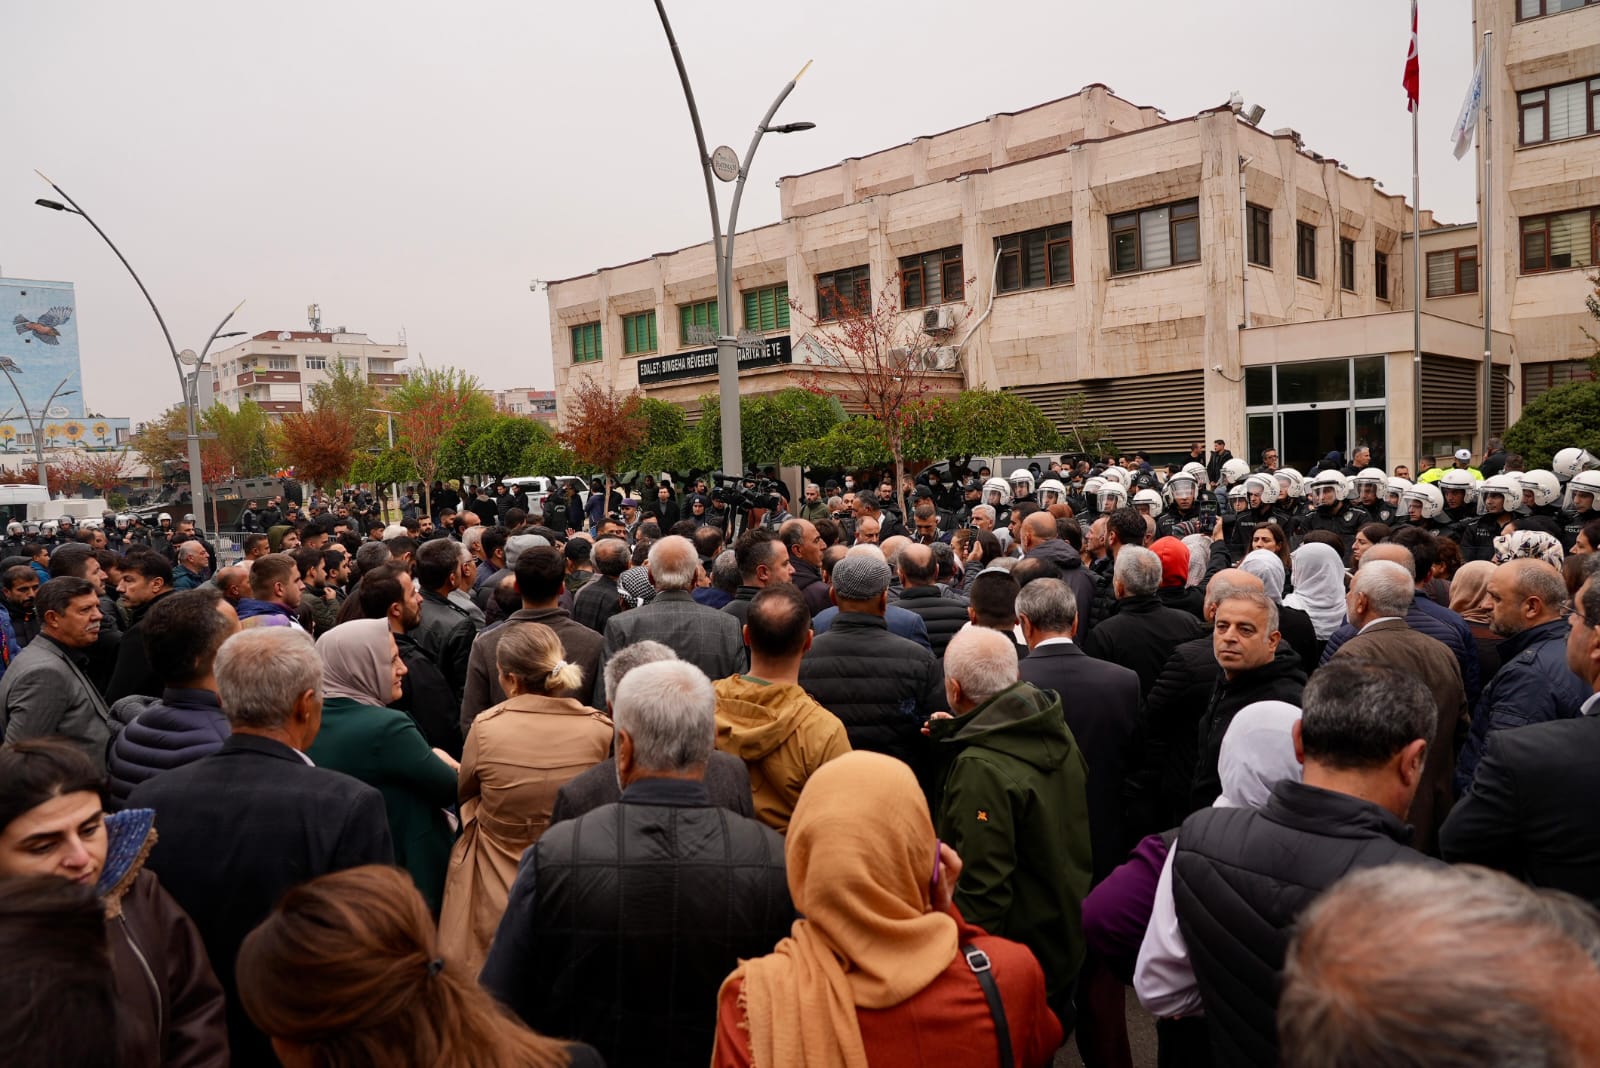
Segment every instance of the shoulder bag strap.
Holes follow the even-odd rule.
[[[981,986],[994,1023],[998,1042],[1001,1068],[1015,1068],[1010,1031],[1004,1007],[997,984],[992,973],[990,959],[984,951],[969,943],[960,947],[962,955]]]

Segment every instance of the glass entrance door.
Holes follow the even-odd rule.
[[[1345,444],[1349,439],[1350,410],[1345,404],[1311,409],[1280,412],[1280,430],[1279,455],[1281,465],[1293,468],[1304,475],[1315,469],[1324,456],[1331,450],[1345,451]]]

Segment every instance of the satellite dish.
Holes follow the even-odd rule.
[[[283,341],[289,341],[293,340],[293,336],[291,332],[287,331],[283,331],[278,334],[278,340]]]
[[[56,419],[66,418],[70,414],[67,407],[60,405],[54,405],[47,410],[46,414],[49,418]]]

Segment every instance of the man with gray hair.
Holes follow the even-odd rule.
[[[223,643],[214,660],[215,683],[232,732],[218,752],[148,779],[130,792],[128,807],[155,809],[161,832],[147,862],[164,887],[195,922],[227,996],[230,1044],[235,1065],[275,1063],[268,1038],[253,1026],[238,1000],[233,963],[244,937],[267,916],[287,890],[319,875],[367,864],[393,864],[393,850],[383,798],[378,790],[344,774],[312,766],[305,754],[321,726],[322,663],[305,632],[285,627],[267,627],[239,632]]]
[[[1207,806],[1182,824],[1172,855],[1170,876],[1175,910],[1205,1010],[1215,1063],[1223,1065],[1277,1065],[1276,1011],[1284,959],[1295,921],[1318,895],[1352,870],[1395,864],[1442,865],[1409,847],[1411,828],[1403,821],[1418,787],[1437,716],[1433,698],[1420,681],[1393,667],[1341,658],[1320,668],[1305,687],[1302,719],[1291,728],[1295,749],[1303,764],[1303,781],[1279,780],[1263,808]],[[1264,611],[1240,596],[1219,605],[1218,628],[1233,628],[1232,616]]]
[[[1204,635],[1204,626],[1191,613],[1165,605],[1157,595],[1163,573],[1160,558],[1149,549],[1131,545],[1122,547],[1114,559],[1113,586],[1118,606],[1117,611],[1101,620],[1085,637],[1082,650],[1090,656],[1131,668],[1139,678],[1141,699],[1148,695],[1163,667],[1179,645]]]
[[[572,613],[575,620],[602,635],[610,618],[622,610],[622,595],[617,582],[630,565],[630,557],[626,541],[616,536],[601,536],[593,544],[590,555],[597,575],[574,595]]]
[[[1470,1065],[1576,1065],[1590,1062],[1600,1045],[1600,1017],[1593,1009],[1600,997],[1600,913],[1568,895],[1531,890],[1503,875],[1473,868],[1434,870],[1411,866],[1391,866],[1358,871],[1340,880],[1301,917],[1287,955],[1277,1021],[1282,1063],[1293,1068],[1346,1068],[1382,1064],[1411,1064],[1463,1068]]]
[[[666,536],[651,545],[647,565],[648,579],[659,593],[647,604],[614,616],[606,624],[602,667],[623,647],[645,639],[658,641],[673,649],[680,659],[692,664],[711,678],[723,678],[741,671],[746,663],[739,621],[734,616],[696,603],[691,594],[700,564],[693,542],[681,536]],[[605,693],[596,693],[597,701],[605,699]]]
[[[1391,666],[1420,680],[1432,693],[1438,715],[1435,730],[1436,744],[1429,747],[1420,787],[1407,818],[1415,830],[1414,847],[1431,854],[1437,854],[1437,834],[1454,801],[1453,780],[1457,739],[1464,738],[1468,720],[1468,708],[1459,665],[1453,655],[1442,643],[1412,629],[1405,620],[1415,594],[1413,576],[1406,568],[1389,560],[1363,561],[1346,598],[1347,620],[1359,629],[1357,635],[1343,644],[1330,663],[1346,657]]]
[[[787,934],[795,916],[785,877],[783,838],[767,826],[714,807],[703,782],[715,735],[715,694],[707,677],[690,663],[667,659],[632,669],[617,685],[612,708],[617,732],[615,767],[621,790],[620,800],[550,827],[524,856],[479,981],[487,990],[536,1030],[565,1035],[594,1045],[612,1065],[703,1065],[710,1060],[716,1024],[714,1007],[722,981],[741,959],[762,955]],[[654,575],[669,574],[672,562],[652,559]]]
[[[944,683],[950,714],[935,714],[929,733],[946,766],[935,823],[940,836],[964,861],[953,899],[965,918],[995,935],[1022,942],[1034,952],[1044,972],[1049,1003],[1069,1032],[1073,1019],[1072,990],[1084,953],[1080,910],[1091,881],[1091,842],[1086,794],[1087,768],[1082,753],[1063,720],[1061,697],[1019,680],[1015,648],[1006,634],[976,626],[957,634],[944,652]]]
[[[611,756],[568,782],[559,789],[550,818],[551,824],[579,816],[593,809],[619,801],[621,794],[615,759]],[[715,751],[709,756],[704,782],[712,804],[746,817],[754,816],[753,796],[749,774],[743,760],[731,754]],[[678,660],[672,649],[656,641],[642,640],[620,650],[606,665],[604,675],[606,693],[615,694],[624,677],[635,669],[658,662]],[[614,712],[613,706],[608,702],[607,713]]]

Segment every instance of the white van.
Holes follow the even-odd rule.
[[[0,484],[0,527],[14,520],[19,522],[38,521],[48,517],[44,514],[50,501],[48,490],[36,484]]]
[[[518,486],[526,492],[529,502],[530,512],[537,511],[542,515],[544,501],[553,492],[570,482],[576,485],[580,502],[586,502],[588,494],[588,485],[585,479],[574,475],[560,475],[556,476],[520,476],[502,480],[508,490]]]

